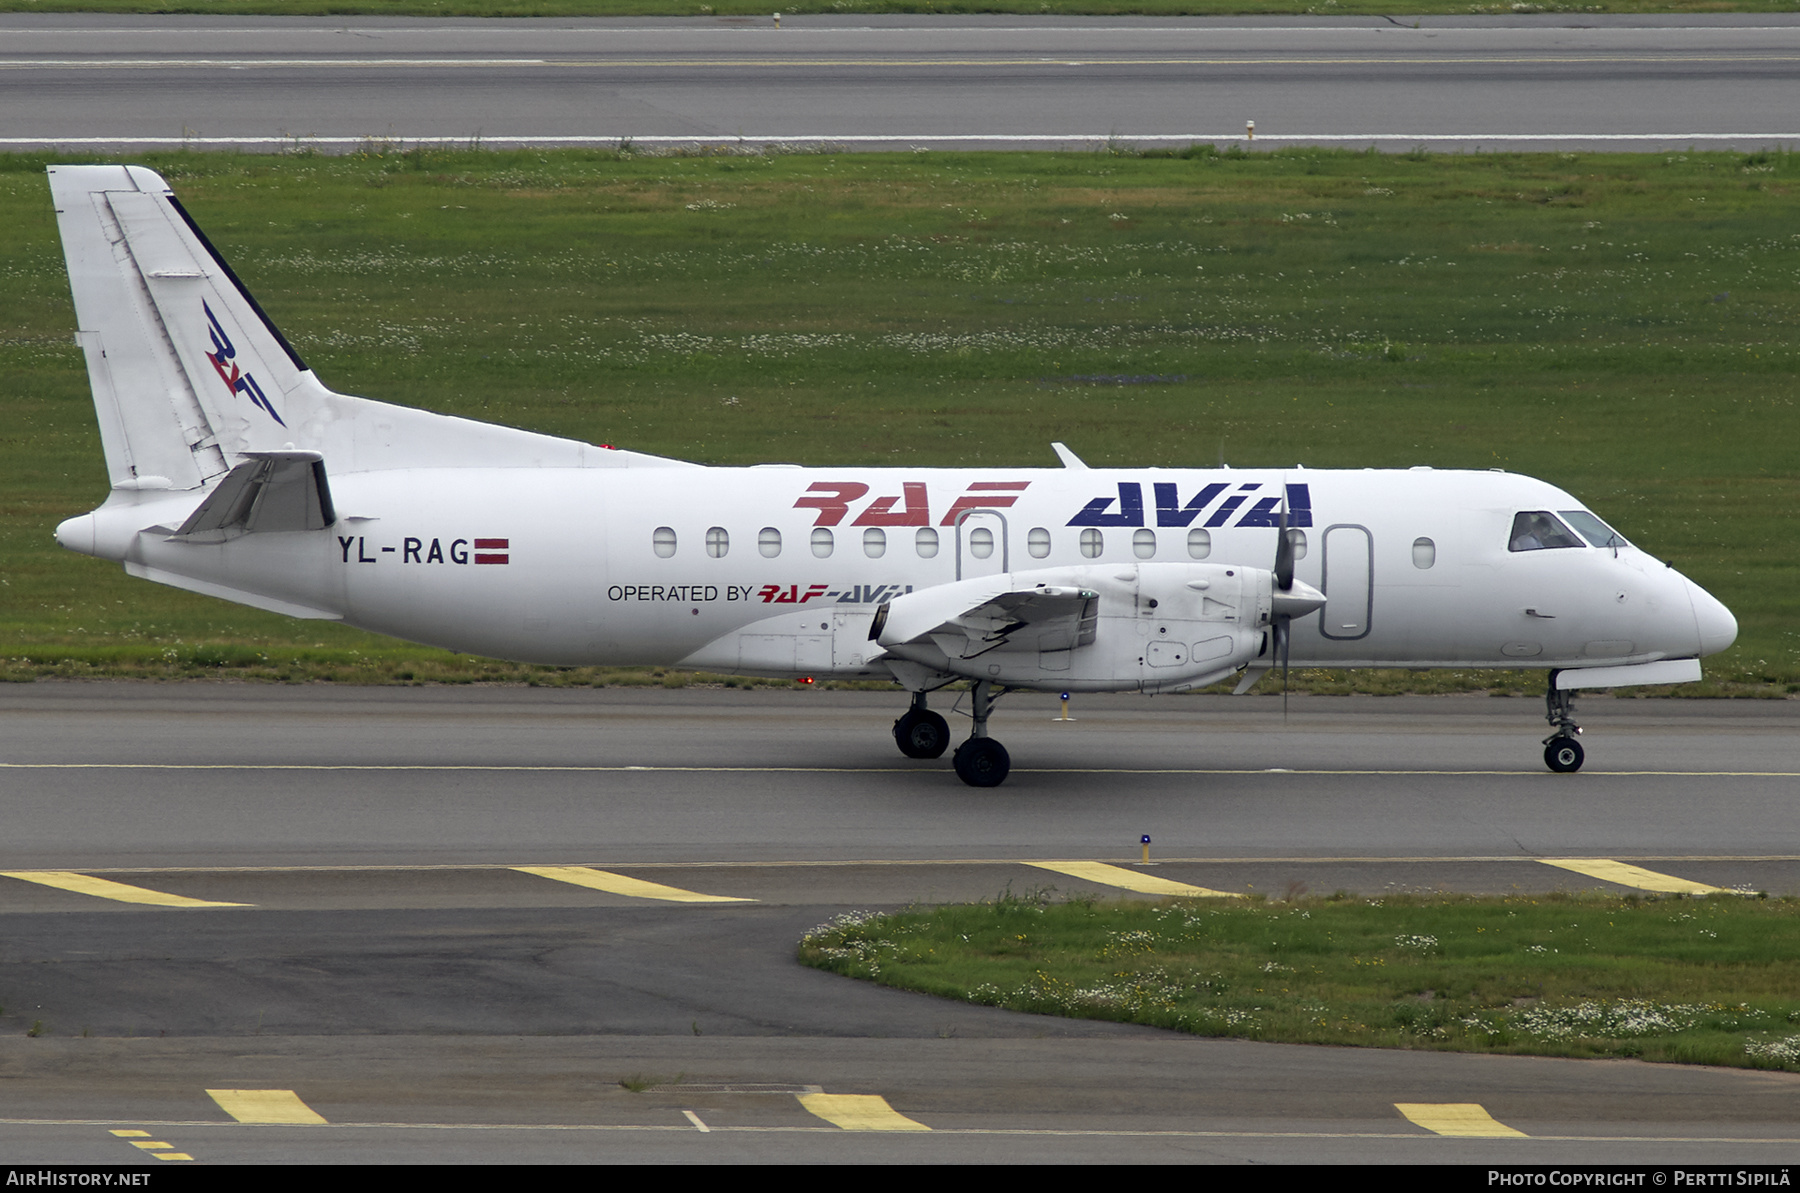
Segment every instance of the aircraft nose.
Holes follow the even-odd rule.
[[[1704,589],[1688,580],[1689,597],[1694,612],[1699,640],[1699,655],[1706,656],[1719,653],[1731,645],[1737,636],[1738,626],[1735,618],[1729,609]]]

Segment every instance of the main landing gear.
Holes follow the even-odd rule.
[[[1000,743],[987,736],[987,723],[995,697],[992,683],[983,681],[975,684],[971,694],[973,726],[971,735],[953,754],[953,764],[958,777],[968,785],[976,787],[996,787],[1005,780],[1010,770],[1010,755]],[[927,709],[925,692],[915,692],[912,699],[912,707],[894,723],[894,737],[902,753],[915,758],[935,758],[942,755],[949,743],[949,728],[943,717]]]
[[[972,708],[973,726],[971,735],[953,754],[953,764],[959,778],[967,784],[976,787],[996,787],[1004,781],[1010,770],[1010,755],[999,742],[987,736],[987,723],[994,697],[992,683],[982,681],[976,683],[972,691]]]
[[[1544,740],[1544,760],[1549,769],[1557,773],[1572,773],[1579,770],[1584,763],[1585,751],[1576,737],[1582,732],[1573,717],[1575,690],[1571,689],[1559,690],[1556,685],[1557,671],[1552,670],[1549,674],[1546,698],[1546,719],[1555,732]]]
[[[902,753],[911,758],[930,759],[940,757],[947,748],[950,738],[948,723],[941,715],[929,711],[926,705],[926,692],[913,692],[911,708],[894,723],[893,731],[896,742]]]

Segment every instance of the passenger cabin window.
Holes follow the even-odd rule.
[[[658,558],[670,558],[676,553],[677,545],[677,538],[676,533],[672,528],[666,526],[656,528],[653,533],[653,549]]]
[[[712,558],[724,558],[729,552],[729,533],[722,527],[712,527],[706,532],[705,545],[707,555]]]
[[[1559,511],[1561,517],[1592,544],[1597,547],[1610,548],[1627,547],[1631,544],[1596,516],[1584,510]]]
[[[1038,527],[1031,529],[1028,533],[1027,543],[1028,551],[1032,558],[1041,559],[1049,555],[1051,548],[1051,540],[1050,533],[1047,528]]]
[[[880,558],[884,556],[886,548],[886,538],[885,531],[879,528],[872,527],[865,529],[863,537],[863,548],[866,556],[870,558]]]
[[[934,558],[939,552],[939,538],[938,533],[934,528],[926,527],[918,530],[915,537],[915,545],[918,556],[922,558]]]
[[[1156,536],[1153,530],[1146,528],[1140,528],[1134,532],[1132,542],[1133,552],[1136,557],[1142,559],[1148,559],[1154,557],[1156,550]]]
[[[1187,550],[1191,558],[1198,559],[1207,558],[1210,554],[1212,542],[1210,532],[1202,528],[1194,528],[1189,531],[1187,538]]]
[[[833,534],[829,528],[819,527],[812,530],[810,542],[812,553],[819,558],[827,558],[832,554],[834,546]]]
[[[1295,560],[1304,559],[1307,553],[1308,547],[1307,537],[1304,531],[1300,529],[1289,529],[1286,533],[1288,539],[1293,547],[1293,556]]]
[[[1102,554],[1104,547],[1104,539],[1100,530],[1093,528],[1087,528],[1082,531],[1079,539],[1081,554],[1086,558],[1097,558]]]
[[[969,533],[968,542],[971,556],[977,559],[987,559],[994,553],[995,541],[992,530],[986,527],[976,527]]]
[[[1522,511],[1515,515],[1509,542],[1509,551],[1520,552],[1554,548],[1581,547],[1586,545],[1549,511]]]
[[[1412,547],[1412,560],[1414,567],[1423,570],[1428,570],[1434,566],[1436,558],[1436,550],[1434,541],[1427,537],[1421,537],[1414,540]]]
[[[774,558],[780,555],[782,547],[782,538],[781,533],[777,528],[765,527],[760,530],[758,536],[758,550],[763,557]]]

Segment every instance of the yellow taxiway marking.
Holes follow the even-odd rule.
[[[140,1129],[113,1129],[110,1134],[130,1142],[134,1147],[148,1152],[158,1159],[168,1161],[192,1161],[193,1157],[189,1153],[173,1151],[174,1145],[163,1141],[153,1141],[148,1138],[150,1132]]]
[[[1064,861],[1029,861],[1024,864],[1090,881],[1152,895],[1202,897],[1237,897],[1234,893],[1209,889],[1169,880],[1122,867],[1095,861],[1068,860]]]
[[[244,907],[250,904],[210,901],[181,896],[70,871],[0,871],[0,875],[68,891],[121,902],[169,907]]]
[[[859,1131],[919,1132],[931,1130],[927,1126],[898,1113],[880,1095],[838,1095],[822,1093],[796,1095],[804,1108],[816,1116],[844,1130]]]
[[[1439,1135],[1465,1137],[1527,1137],[1522,1132],[1498,1122],[1480,1104],[1464,1103],[1430,1104],[1396,1103],[1395,1107],[1402,1115],[1415,1124]]]
[[[516,866],[514,870],[553,880],[624,896],[687,903],[728,903],[757,901],[749,898],[709,895],[583,866]]]
[[[324,1124],[328,1121],[311,1109],[291,1090],[207,1089],[206,1093],[224,1110],[239,1122],[262,1124]]]
[[[1617,884],[1666,893],[1708,894],[1731,893],[1723,888],[1679,878],[1610,859],[1538,859],[1545,864]]]

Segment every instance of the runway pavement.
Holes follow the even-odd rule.
[[[1530,16],[1391,18],[1056,18],[819,16],[772,18],[436,21],[370,18],[133,17],[24,14],[0,18],[0,147],[111,151],[174,146],[345,150],[367,139],[497,145],[838,145],[850,148],[1092,148],[1113,140],[1142,145],[1244,142],[1253,121],[1257,143],[1452,149],[1747,149],[1800,143],[1793,93],[1800,78],[1800,17],[1793,14],[1664,17]]]
[[[1780,1163],[1794,1155],[1800,1076],[1647,1065],[1283,1047],[1017,1014],[897,993],[799,967],[797,938],[833,913],[1052,886],[1109,896],[1174,883],[1225,891],[1719,887],[1800,891],[1794,702],[1583,701],[1590,762],[1574,777],[1541,770],[1537,702],[1478,697],[1298,699],[1286,724],[1275,699],[1079,697],[1066,724],[1046,697],[1009,697],[992,723],[1020,768],[997,792],[964,788],[943,764],[901,760],[887,736],[901,693],[38,683],[0,687],[0,769],[9,825],[0,847],[0,1073],[0,1148],[18,1162],[96,1164],[238,1161],[1389,1161],[1449,1163]],[[1474,1128],[1440,1108],[1480,1105]],[[1134,865],[1146,831],[1157,866]]]

